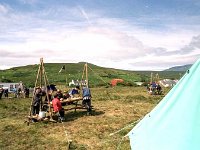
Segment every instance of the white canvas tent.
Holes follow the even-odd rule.
[[[131,149],[134,150],[200,150],[200,91],[200,58],[186,73],[181,79],[171,90],[156,107],[141,120],[128,134],[130,141]]]
[[[164,79],[162,80],[160,80],[159,83],[164,87],[173,87],[178,81],[178,80]]]

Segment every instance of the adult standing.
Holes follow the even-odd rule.
[[[92,109],[91,108],[91,99],[92,95],[91,97],[91,92],[89,88],[87,87],[83,87],[83,98],[82,105],[87,108],[87,112],[90,114]]]
[[[19,97],[17,95],[17,89],[14,87],[12,91],[13,91],[14,95],[15,98]]]
[[[32,109],[32,115],[36,115],[39,114],[40,108],[40,107],[42,104],[42,93],[41,88],[37,88],[35,91],[34,98],[33,96]]]
[[[5,98],[8,98],[8,91],[7,87],[4,91],[4,94]]]
[[[3,92],[4,91],[3,88],[0,88],[0,100],[2,98]]]
[[[21,98],[20,97],[22,91],[20,87],[18,87],[17,90],[17,98]]]
[[[24,90],[24,92],[25,96],[23,97],[28,98],[29,98],[29,88],[25,87]]]

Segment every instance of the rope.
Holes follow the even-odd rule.
[[[95,73],[91,67],[90,68],[88,64],[88,68],[97,76],[105,83],[108,83],[104,80],[102,79],[104,78],[100,77],[97,73]]]
[[[117,141],[119,141],[117,145],[116,146],[116,150],[120,150],[122,142],[124,141],[124,138],[125,140],[127,136],[123,136],[120,140],[120,142],[118,138]],[[113,137],[109,136],[107,138],[109,139],[103,139],[103,141],[99,142],[104,145],[106,144],[104,143],[108,143],[112,141],[112,144],[114,140]],[[116,142],[116,139],[115,140]]]
[[[123,140],[124,140],[125,136],[123,136],[120,141],[117,147],[117,150],[120,150],[121,145]]]
[[[68,146],[67,144],[67,150],[69,150],[70,146],[70,145],[72,141],[69,137],[69,135],[67,131],[61,118],[60,119],[62,124],[65,134],[67,141]],[[60,113],[59,116],[60,118]]]
[[[117,150],[117,147],[119,149],[121,144],[123,140],[122,138],[118,139],[120,138],[114,138],[110,136],[106,136],[105,138],[101,139],[102,140],[98,142],[100,146],[101,145],[105,145],[104,146],[114,142],[116,142],[120,144],[116,144],[112,147],[116,147],[114,148]],[[124,139],[126,138],[124,137],[123,137]]]
[[[130,124],[119,130],[115,132],[110,134],[110,136],[112,136],[120,132],[125,129],[133,126],[141,120],[141,119],[138,120]],[[122,137],[117,147],[117,150],[120,150],[121,145],[123,141],[128,135],[127,133],[126,135]]]
[[[107,82],[101,77],[96,73],[93,71],[93,69],[88,66],[89,69],[97,76],[105,83],[107,84]],[[113,88],[112,88],[115,93],[122,99],[125,100],[123,97],[121,97],[119,93]]]
[[[108,135],[112,136],[122,131],[122,130],[126,130],[125,129],[133,126],[138,122],[142,119],[140,119],[126,126],[115,132]]]

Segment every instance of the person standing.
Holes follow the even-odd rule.
[[[33,98],[32,107],[32,115],[36,115],[39,114],[40,108],[40,107],[42,104],[42,93],[41,88],[37,88],[35,92],[35,94]]]
[[[2,98],[3,92],[4,91],[3,88],[0,88],[0,100]]]
[[[29,88],[25,87],[24,90],[24,92],[25,96],[23,97],[28,98],[29,98]]]
[[[6,89],[5,88],[4,93],[5,98],[8,98],[8,89]]]
[[[14,98],[17,98],[17,89],[15,87],[13,88]]]
[[[82,105],[87,108],[87,112],[90,114],[92,109],[91,108],[91,99],[92,95],[91,97],[91,92],[89,88],[87,87],[83,87],[83,91],[82,89],[83,93],[83,98]]]
[[[22,91],[20,87],[19,86],[16,90],[18,91],[16,91],[17,93],[17,98],[21,98],[20,97]]]

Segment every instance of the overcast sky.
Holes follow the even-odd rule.
[[[0,69],[39,63],[41,57],[44,57],[44,63],[74,63],[83,61],[104,67],[109,67],[130,70],[162,70],[170,67],[194,63],[200,56],[200,0],[0,0]]]

